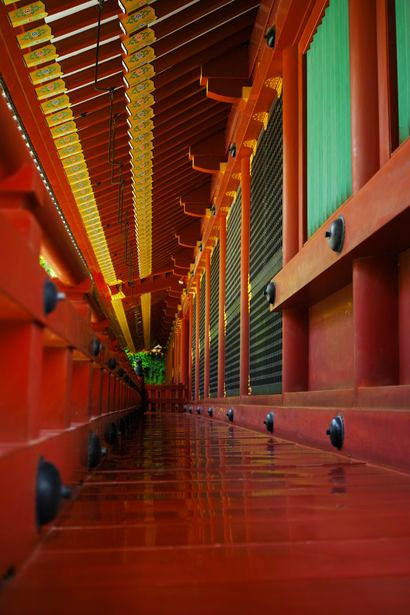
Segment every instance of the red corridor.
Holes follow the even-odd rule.
[[[282,613],[359,613],[364,614],[407,613],[410,596],[410,477],[331,453],[319,451],[238,427],[190,414],[154,413],[145,415],[135,424],[128,425],[104,462],[84,482],[30,560],[4,593],[0,611],[11,614],[37,613],[43,615],[124,612],[152,615]]]

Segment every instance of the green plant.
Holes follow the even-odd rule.
[[[39,259],[39,263],[40,265],[46,272],[51,278],[53,278],[58,277],[56,273],[45,259],[44,257],[40,255]]]
[[[128,349],[124,349],[134,370],[136,369],[138,359],[141,359],[144,373],[145,382],[148,384],[160,384],[164,382],[165,378],[165,366],[164,357],[161,353],[143,352],[132,353]]]

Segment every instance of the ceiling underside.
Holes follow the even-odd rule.
[[[26,0],[2,8],[2,26],[11,29],[14,38],[47,23],[52,34],[42,42],[22,49],[16,44],[12,51],[17,69],[31,73],[58,64],[56,79],[30,85],[34,90],[63,79],[63,92],[36,101],[46,129],[51,131],[42,104],[67,95],[75,126],[75,136],[66,135],[66,142],[84,157],[85,173],[69,155],[63,160],[57,147],[50,153],[63,174],[63,166],[83,221],[94,221],[97,214],[100,222],[83,226],[84,237],[90,241],[98,260],[88,263],[93,275],[99,268],[110,291],[103,299],[106,313],[125,344],[137,348],[166,345],[197,242],[201,237],[201,222],[212,202],[212,176],[222,170],[221,164],[227,159],[229,146],[227,127],[232,109],[242,96],[242,88],[251,84],[255,40],[262,35],[257,31],[263,4],[256,0],[159,0],[151,2],[116,0],[78,2],[59,0],[44,0],[46,17],[23,25],[5,25],[8,12],[27,6]],[[27,55],[52,44],[56,50],[50,61],[27,67]],[[140,21],[125,35],[119,22],[137,15]],[[140,301],[142,293],[149,297],[150,309]],[[144,332],[143,318],[150,322],[150,333]],[[92,235],[97,227],[96,240]]]

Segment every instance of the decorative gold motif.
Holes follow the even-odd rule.
[[[48,83],[37,88],[36,89],[37,99],[42,100],[58,94],[66,92],[67,89],[63,80],[59,79]]]
[[[31,72],[29,75],[32,82],[35,85],[46,82],[61,76],[62,72],[61,66],[57,63],[53,63],[44,67]]]
[[[52,127],[51,133],[53,138],[61,137],[69,134],[73,132],[77,132],[77,128],[75,123],[74,121],[70,121],[60,125],[53,128]]]
[[[253,119],[262,123],[263,123],[265,131],[267,128],[268,121],[269,117],[269,114],[266,112],[258,112],[253,115]]]
[[[151,7],[147,6],[138,11],[131,14],[125,14],[120,17],[120,25],[124,33],[129,35],[132,34],[143,27],[155,21],[156,17],[155,10]]]
[[[23,56],[26,66],[30,68],[41,64],[57,58],[58,56],[55,45],[50,44],[37,50],[32,51],[27,53]]]
[[[69,108],[67,108],[50,115],[46,117],[48,125],[52,127],[67,121],[73,119],[73,111]]]
[[[13,27],[18,27],[38,20],[43,19],[49,14],[45,11],[45,7],[44,2],[38,1],[17,9],[8,13],[8,17]]]
[[[265,86],[276,91],[278,99],[281,96],[283,87],[283,79],[280,77],[273,77],[275,78],[270,78],[265,81]]]
[[[34,46],[43,42],[47,42],[51,40],[52,36],[51,28],[46,24],[25,32],[17,36],[17,40],[19,45],[21,49],[23,49]]]
[[[151,45],[155,42],[156,39],[154,30],[147,28],[137,33],[127,37],[123,40],[121,44],[123,49],[126,54],[131,54],[146,46]]]
[[[70,102],[67,95],[62,95],[47,101],[41,104],[41,109],[45,115],[64,109],[70,106]]]

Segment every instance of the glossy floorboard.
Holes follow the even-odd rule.
[[[0,613],[13,615],[32,614],[51,615],[109,613],[137,613],[143,615],[202,615],[270,613],[395,614],[410,613],[410,477],[269,437],[242,428],[196,416],[170,413],[146,416],[110,452],[103,464],[90,476],[63,511],[57,523],[22,571],[6,588],[0,600]]]

